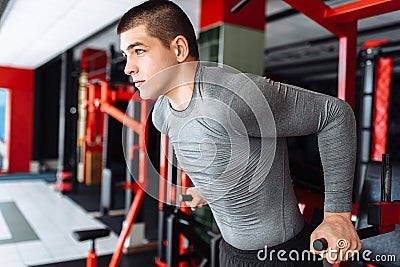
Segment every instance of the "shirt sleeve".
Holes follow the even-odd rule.
[[[259,88],[266,99],[275,121],[276,132],[277,138],[317,134],[319,151],[324,174],[325,194],[324,210],[330,212],[349,212],[352,208],[352,193],[356,154],[356,125],[353,111],[349,105],[343,100],[290,85],[276,82],[265,78],[259,84]],[[249,135],[257,135],[261,132],[257,129],[260,125],[254,121],[252,108],[236,97],[232,102],[232,107],[242,119]]]

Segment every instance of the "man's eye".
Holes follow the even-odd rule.
[[[144,50],[142,49],[136,49],[135,52],[137,55],[140,55],[144,53]]]

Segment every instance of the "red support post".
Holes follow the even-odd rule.
[[[147,114],[148,104],[146,100],[141,101],[141,105],[140,126],[143,130],[139,134],[139,170],[138,174],[139,178],[138,184],[140,185],[135,193],[135,196],[128,213],[126,219],[126,223],[121,232],[119,238],[116,250],[114,252],[112,258],[110,262],[109,267],[114,267],[118,266],[121,257],[122,251],[125,241],[128,236],[130,232],[139,210],[141,204],[144,197],[147,186],[147,167],[146,148],[148,140],[146,122],[147,124]]]
[[[186,190],[190,187],[190,181],[189,177],[184,170],[181,170],[181,185],[180,185],[182,190],[181,191],[182,194],[186,194]],[[185,247],[185,237],[182,233],[180,236],[179,247],[179,251],[181,255],[182,255],[188,252],[189,248],[187,247]],[[180,209],[184,212],[188,214],[190,213],[190,210],[182,201]],[[189,263],[185,262],[181,262],[179,265],[179,267],[187,267]]]
[[[166,203],[167,190],[168,170],[168,141],[169,143],[168,138],[165,134],[161,134],[160,155],[160,168],[159,189],[159,209],[162,210],[163,208],[163,203]]]
[[[357,22],[352,22],[340,26],[344,35],[340,36],[339,41],[338,81],[338,97],[344,100],[350,104],[354,111],[355,105],[355,92],[356,70],[357,43]]]
[[[139,169],[138,173],[139,179],[135,185],[129,187],[134,189],[135,195],[125,221],[126,222],[121,232],[118,240],[117,247],[112,256],[109,267],[115,267],[119,264],[124,244],[130,232],[139,210],[141,204],[145,195],[145,191],[147,187],[147,163],[146,150],[148,139],[147,114],[148,116],[148,101],[135,97],[133,92],[131,93],[119,86],[117,91],[110,91],[110,82],[101,81],[99,83],[101,87],[100,110],[108,114],[116,119],[126,126],[130,128],[139,135],[139,143],[137,147],[139,151]],[[122,111],[110,104],[118,100],[128,100],[133,99],[133,101],[140,102],[141,106],[140,122],[128,116]]]
[[[145,191],[141,188],[139,188],[139,189],[136,193],[126,218],[126,223],[123,228],[121,232],[118,240],[117,247],[113,254],[110,262],[109,267],[117,267],[119,264],[122,252],[122,251],[125,241],[129,234],[131,230],[133,223],[135,220],[139,210],[141,204],[145,194]]]
[[[88,255],[86,261],[86,267],[97,267],[97,258],[96,251],[92,250],[91,249],[88,253]]]
[[[142,131],[139,135],[139,171],[138,176],[139,174],[139,178],[138,182],[141,187],[145,189],[147,188],[147,155],[146,155],[148,140],[148,124],[147,126],[148,101],[144,100],[141,101],[140,122],[140,127]]]

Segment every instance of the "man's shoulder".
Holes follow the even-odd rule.
[[[264,87],[265,81],[265,77],[255,74],[241,72],[230,67],[223,68],[217,67],[204,67],[203,78],[201,82],[205,82],[208,86],[207,87],[211,94],[216,91],[224,95],[229,94],[227,95],[237,94],[241,92],[250,92],[253,90],[258,90]],[[227,90],[220,90],[225,89]]]
[[[156,111],[160,111],[164,109],[164,111],[167,106],[168,108],[168,102],[167,98],[163,95],[162,95],[160,96],[159,96],[155,103],[153,110]]]
[[[152,120],[155,127],[161,132],[162,132],[162,125],[165,120],[164,118],[166,117],[166,113],[169,109],[168,108],[168,99],[164,96],[160,96],[157,100],[153,108],[152,115]]]
[[[248,82],[259,82],[265,80],[265,77],[256,74],[250,73],[242,72],[229,66],[220,67],[214,66],[203,66],[203,79],[215,81],[218,81],[222,83],[236,83],[241,82],[239,83]]]

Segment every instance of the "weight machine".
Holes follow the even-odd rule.
[[[218,248],[221,235],[216,231],[195,220],[190,214],[189,208],[184,205],[185,197],[186,190],[190,187],[190,182],[189,178],[185,172],[179,168],[179,165],[174,155],[172,147],[166,135],[161,134],[161,146],[159,192],[159,237],[158,256],[155,261],[158,267],[192,267],[196,266],[205,267],[218,267]],[[207,236],[209,240],[204,240],[203,234]]]
[[[120,85],[114,85],[106,81],[96,81],[88,84],[88,105],[93,108],[97,108],[102,112],[111,116],[135,132],[139,136],[138,140],[138,144],[130,148],[129,155],[133,156],[133,152],[137,150],[139,154],[138,180],[131,183],[125,183],[125,189],[133,191],[135,195],[132,202],[119,238],[118,243],[110,262],[109,267],[114,267],[118,266],[121,256],[124,244],[129,234],[137,216],[139,209],[144,197],[147,186],[147,164],[146,147],[148,142],[147,127],[147,120],[149,101],[141,99],[138,94],[134,94],[133,86],[124,84]],[[89,252],[87,259],[87,267],[97,267],[97,257],[94,248],[95,239],[109,235],[109,230],[105,229],[90,229],[88,230],[80,230],[74,232],[74,237],[79,241],[92,240],[92,248]],[[113,105],[117,100],[124,101],[134,101],[140,104],[140,122],[128,116],[122,111],[117,108]]]

